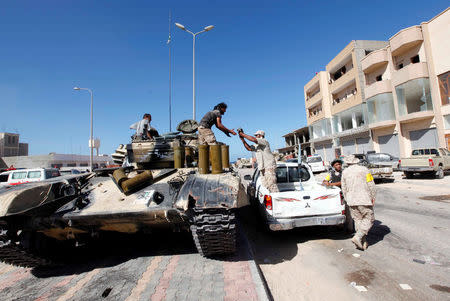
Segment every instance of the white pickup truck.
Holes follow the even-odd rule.
[[[432,148],[428,149],[414,149],[410,157],[406,158],[401,158],[399,161],[399,170],[403,171],[405,175],[408,179],[412,178],[416,173],[423,175],[435,176],[436,178],[441,179],[444,177],[444,173],[446,170],[450,170],[450,152],[443,148]]]
[[[276,172],[277,182],[280,192],[272,193],[262,184],[260,171],[257,168],[252,176],[248,175],[243,179],[251,181],[248,187],[248,193],[251,200],[256,203],[262,216],[272,231],[287,230],[298,227],[321,225],[339,225],[344,229],[346,226],[345,204],[341,196],[341,190],[335,186],[329,188],[317,183],[309,166],[305,164],[291,163],[284,163],[278,162]]]

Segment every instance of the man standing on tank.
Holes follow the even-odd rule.
[[[199,124],[198,131],[199,135],[198,136],[198,140],[199,144],[204,144],[208,145],[217,144],[215,136],[211,129],[213,125],[214,125],[228,136],[231,136],[228,134],[236,135],[236,133],[232,128],[231,130],[225,127],[222,123],[222,117],[225,113],[227,108],[226,104],[222,102],[216,105],[212,111],[207,112],[201,120]]]

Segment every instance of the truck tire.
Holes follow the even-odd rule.
[[[412,179],[414,176],[412,175],[415,175],[411,172],[404,172],[406,178],[408,179]]]
[[[444,171],[442,167],[443,166],[439,166],[437,171],[436,172],[435,176],[436,176],[437,179],[441,179],[444,178],[445,174],[444,175]]]

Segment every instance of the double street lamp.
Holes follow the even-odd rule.
[[[86,88],[74,87],[73,89],[78,91],[81,90],[85,90],[89,92],[91,97],[90,114],[90,139],[89,143],[90,151],[90,170],[92,173],[93,169],[93,150],[94,146],[93,135],[93,93],[91,89]]]
[[[198,34],[209,31],[215,27],[213,25],[207,26],[202,31],[195,33],[192,32],[185,28],[185,26],[179,23],[175,23],[176,26],[181,29],[191,34],[192,34],[193,38],[193,120],[197,119],[196,118],[195,98],[195,39]]]

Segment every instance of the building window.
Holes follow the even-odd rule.
[[[446,130],[450,130],[450,115],[445,115],[443,116],[444,120],[444,127]]]
[[[417,55],[412,57],[411,58],[411,63],[415,64],[413,63],[419,63],[420,62],[419,55]]]
[[[376,81],[382,81],[382,75],[378,75],[377,77],[376,75]]]
[[[441,101],[442,105],[446,105],[450,104],[450,71],[448,72],[447,72],[438,76],[439,86],[441,98]]]
[[[367,100],[368,120],[370,124],[371,124],[383,121],[395,120],[395,114],[393,101],[393,97],[392,93],[384,93],[373,96]]]
[[[402,116],[416,112],[431,111],[433,110],[432,101],[430,91],[429,78],[421,78],[419,79],[412,80],[400,85],[395,88],[397,95],[398,102],[399,106],[399,112],[400,116]]]

